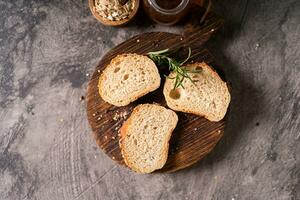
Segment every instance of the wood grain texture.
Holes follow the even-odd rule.
[[[119,147],[119,130],[122,124],[129,116],[135,106],[141,103],[157,103],[166,107],[166,104],[162,90],[164,83],[163,74],[168,74],[168,70],[159,66],[159,70],[162,76],[162,80],[161,87],[157,90],[141,98],[127,106],[121,107],[117,107],[104,102],[99,95],[98,90],[98,80],[102,70],[109,64],[111,59],[116,56],[123,53],[132,53],[145,54],[146,52],[164,49],[168,48],[173,49],[179,49],[178,57],[186,55],[186,46],[192,47],[192,52],[191,62],[199,62],[203,61],[215,67],[211,54],[204,48],[199,46],[199,42],[203,44],[222,23],[217,23],[216,18],[210,18],[212,23],[208,23],[200,29],[194,29],[194,31],[184,37],[179,35],[164,32],[146,33],[136,36],[130,39],[109,51],[101,60],[94,73],[88,85],[87,102],[87,111],[88,119],[94,134],[95,139],[100,148],[112,159],[123,165],[124,163]],[[178,124],[171,137],[168,159],[166,165],[158,172],[172,172],[190,166],[198,161],[210,152],[222,136],[224,131],[225,123],[225,119],[219,122],[211,122],[202,117],[184,113],[177,112],[179,119]]]

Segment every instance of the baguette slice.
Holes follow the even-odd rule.
[[[140,173],[149,173],[154,171],[163,167],[167,160],[169,145],[169,141],[172,133],[175,128],[178,121],[178,118],[175,112],[159,105],[151,104],[141,104],[136,107],[129,118],[125,121],[120,130],[121,135],[120,148],[124,159],[127,166],[133,170]]]
[[[118,106],[124,106],[136,100],[140,97],[148,93],[157,89],[160,85],[160,76],[157,68],[154,62],[146,56],[135,54],[123,54],[117,56],[111,60],[110,64],[105,68],[100,77],[98,85],[99,93],[103,100],[113,105]]]
[[[206,64],[202,62],[203,63],[196,63],[185,66],[186,69],[201,71],[197,73],[189,73],[189,75],[195,82],[194,84],[187,78],[183,80],[184,89],[180,87],[174,90],[174,85],[175,79],[171,79],[167,78],[165,83],[163,92],[168,106],[173,110],[196,114],[204,117],[211,121],[219,121],[223,119],[227,111],[230,101],[230,94],[227,85],[211,67]],[[171,78],[176,75],[172,73],[168,76]]]

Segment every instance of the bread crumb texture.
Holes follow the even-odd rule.
[[[146,56],[135,54],[123,54],[117,56],[111,60],[110,64],[106,67],[100,76],[98,85],[99,93],[103,100],[113,105],[118,106],[124,106],[136,100],[140,97],[148,93],[157,89],[160,85],[160,76],[157,68],[154,62]]]
[[[194,83],[187,79],[183,81],[184,88],[178,88],[174,89],[174,79],[166,79],[163,92],[168,106],[173,110],[196,114],[204,117],[211,121],[219,121],[223,119],[227,111],[230,101],[230,94],[227,85],[211,67],[204,63],[196,63],[184,66],[191,71],[198,71],[198,73],[189,73],[189,75],[194,81]],[[175,76],[175,73],[170,73],[169,77],[171,78]]]
[[[167,160],[169,145],[169,141],[172,133],[175,128],[178,121],[178,118],[175,112],[159,105],[149,104],[141,104],[134,109],[131,115],[121,128],[121,135],[120,148],[126,164],[129,167],[135,171],[141,173],[149,173],[154,171],[163,167]]]

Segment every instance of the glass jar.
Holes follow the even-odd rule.
[[[143,0],[144,9],[150,18],[156,22],[160,24],[167,25],[172,25],[180,21],[188,12],[190,8],[190,1],[192,0]]]

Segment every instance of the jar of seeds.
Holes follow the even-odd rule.
[[[97,14],[106,19],[112,21],[118,21],[123,20],[129,17],[134,8],[134,1],[132,0],[127,0],[123,6],[121,3],[123,1],[117,0],[95,0],[95,9],[97,13]]]

